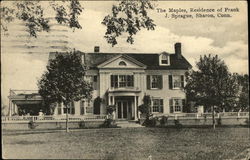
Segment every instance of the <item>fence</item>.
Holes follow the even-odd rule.
[[[66,116],[57,116],[51,115],[47,116],[47,115],[45,116],[2,116],[1,118],[2,122],[16,122],[33,121],[42,121],[46,122],[51,121],[64,121],[66,120]],[[69,121],[83,121],[81,120],[88,121],[103,121],[105,119],[106,115],[83,115],[79,116],[73,115],[69,115]]]
[[[2,116],[1,118],[2,122],[14,122],[33,121],[41,121],[39,122],[46,121],[46,122],[53,121],[64,121],[66,120],[66,116],[51,115],[47,116],[48,115],[44,116]],[[156,115],[159,116],[167,116],[171,119],[205,119],[203,118],[211,119],[212,117],[212,113],[179,113],[177,114],[166,114]],[[106,117],[106,115],[69,115],[69,121],[103,121]],[[216,113],[215,116],[217,118],[248,118],[249,116],[249,112],[223,112],[221,113]]]
[[[178,114],[162,114],[164,115],[170,117],[168,118],[181,119],[202,119],[206,118],[211,119],[212,117],[212,113],[180,113]],[[223,112],[221,113],[215,113],[215,117],[218,118],[248,118],[249,116],[249,112]]]

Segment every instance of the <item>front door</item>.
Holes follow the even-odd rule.
[[[128,120],[126,119],[131,119],[131,114],[132,116],[131,112],[132,108],[131,110],[131,102],[126,100],[120,100],[116,102],[117,106],[117,115],[118,119],[124,119]]]

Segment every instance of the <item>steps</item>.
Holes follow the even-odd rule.
[[[120,120],[116,121],[117,126],[123,128],[132,128],[145,127],[141,125],[135,121],[118,121]]]

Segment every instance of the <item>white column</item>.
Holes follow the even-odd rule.
[[[12,100],[10,100],[9,107],[9,116],[12,116]]]
[[[141,103],[141,99],[139,95],[138,98],[138,106],[140,106],[142,102]],[[140,120],[140,112],[138,110],[138,117]]]
[[[86,115],[86,106],[87,102],[86,104],[86,98],[83,104],[84,106],[84,115]]]
[[[112,105],[115,105],[115,96],[112,96]],[[117,107],[115,111],[114,112],[113,117],[114,121],[116,119],[116,115],[117,111],[116,113]]]
[[[14,102],[13,107],[13,114],[14,114],[18,113],[16,111],[16,104]]]
[[[138,120],[137,113],[137,99],[135,95],[134,98],[134,114],[135,120]]]
[[[112,96],[108,95],[108,105],[111,105],[111,97]]]
[[[112,105],[115,105],[115,96],[112,96]]]

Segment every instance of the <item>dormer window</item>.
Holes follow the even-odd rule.
[[[127,65],[124,61],[120,61],[119,64],[119,66],[126,66]]]
[[[164,64],[168,64],[168,55],[163,54],[162,57],[161,63]]]
[[[168,57],[170,57],[168,53],[162,53],[159,57],[160,66],[161,65],[166,65],[164,66],[170,65],[170,58]]]

